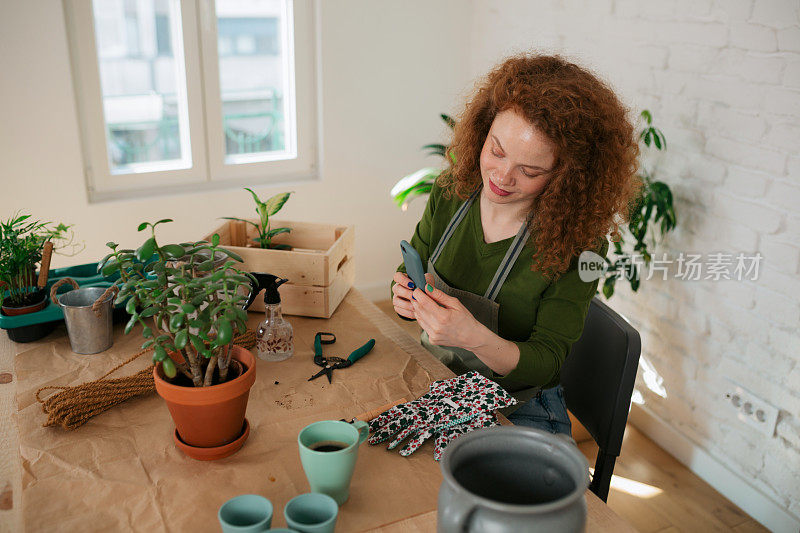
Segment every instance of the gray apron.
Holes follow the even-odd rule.
[[[466,215],[469,209],[480,192],[480,187],[459,208],[450,221],[427,264],[427,271],[433,275],[435,288],[450,296],[457,298],[466,308],[474,318],[498,336],[498,327],[499,305],[495,300],[503,284],[530,236],[529,219],[521,226],[486,291],[483,296],[449,286],[438,274],[434,267],[444,247]],[[455,373],[459,375],[472,371],[476,371],[495,381],[521,402],[510,408],[500,411],[507,415],[536,394],[538,388],[502,377],[495,377],[492,371],[472,352],[463,348],[439,346],[430,343],[427,332],[423,330],[421,337],[421,344],[438,359]]]

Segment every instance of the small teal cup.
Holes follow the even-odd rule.
[[[334,533],[338,511],[338,506],[334,499],[325,494],[317,493],[307,493],[297,496],[289,501],[284,508],[284,514],[288,527],[302,533]]]
[[[269,500],[259,495],[248,494],[235,497],[224,503],[218,511],[218,518],[224,533],[259,533],[270,529],[273,513],[273,505]]]
[[[320,421],[307,426],[297,435],[301,462],[312,491],[325,494],[333,498],[338,505],[342,505],[349,497],[349,488],[357,458],[358,446],[365,441],[369,433],[369,425],[363,421],[357,420],[352,423],[338,421]],[[345,447],[332,451],[317,451],[311,447],[327,442],[339,443]]]

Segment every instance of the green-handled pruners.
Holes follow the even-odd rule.
[[[323,357],[322,352],[322,345],[336,342],[335,334],[323,332],[319,332],[315,335],[314,346],[314,363],[319,366],[323,367],[321,371],[309,378],[308,381],[313,380],[323,375],[327,376],[329,383],[332,383],[332,376],[333,370],[338,369],[347,368],[371,351],[375,344],[375,339],[371,339],[361,347],[355,350],[345,359],[338,357]],[[323,338],[323,336],[329,337],[331,338]]]

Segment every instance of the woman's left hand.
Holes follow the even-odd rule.
[[[440,290],[433,287],[434,280],[431,273],[426,274],[427,287],[414,289],[412,303],[418,323],[428,334],[430,342],[435,345],[457,347],[467,349],[473,349],[479,345],[480,332],[485,328],[480,324],[457,298],[446,295]]]

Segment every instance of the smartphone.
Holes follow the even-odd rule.
[[[402,239],[400,244],[404,263],[408,275],[417,287],[424,290],[426,282],[425,271],[419,254],[410,243]]]

